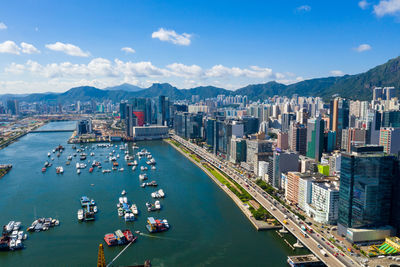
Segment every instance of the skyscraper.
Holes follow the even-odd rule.
[[[131,137],[133,137],[133,128],[134,124],[133,117],[134,116],[132,106],[131,104],[126,104],[125,109],[125,120],[126,132],[126,136]]]
[[[324,121],[319,117],[316,118],[308,120],[307,131],[307,157],[309,157],[313,158],[319,162],[322,155],[324,145],[323,140],[324,142]]]
[[[389,225],[391,214],[392,182],[397,177],[396,170],[396,157],[383,154],[383,147],[375,146],[355,147],[351,153],[343,153],[341,163],[341,174],[339,196],[339,207],[338,230],[339,234],[347,235],[347,228],[368,228]]]
[[[292,123],[290,128],[289,135],[289,141],[290,147],[293,151],[297,151],[301,155],[306,155],[307,147],[307,128],[302,124],[296,123]]]
[[[341,138],[342,130],[348,128],[349,126],[349,101],[346,99],[340,98],[338,97],[333,100],[331,100],[330,105],[330,130],[335,131],[336,133],[336,147],[340,149],[341,143]]]

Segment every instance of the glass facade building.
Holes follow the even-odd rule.
[[[339,196],[339,207],[338,230],[342,230],[340,234],[345,234],[343,229],[350,228],[368,228],[389,225],[391,216],[392,184],[396,177],[396,158],[393,156],[385,155],[382,151],[382,147],[374,146],[369,151],[368,147],[364,147],[356,148],[354,152],[350,153],[343,153],[341,163],[341,172]],[[378,147],[380,151],[376,151]]]

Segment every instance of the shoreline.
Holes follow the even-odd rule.
[[[166,139],[162,140],[166,142],[183,155],[198,167],[208,176],[213,180],[215,184],[216,184],[229,196],[251,223],[255,228],[258,231],[266,230],[281,229],[282,227],[278,225],[279,226],[272,226],[262,221],[258,221],[254,218],[249,209],[245,207],[243,202],[228,188],[223,184],[211,173],[203,166],[192,158],[177,147],[168,139]]]

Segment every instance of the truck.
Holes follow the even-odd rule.
[[[327,257],[328,255],[325,250],[321,249],[320,252],[324,257]]]

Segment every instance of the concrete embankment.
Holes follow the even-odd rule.
[[[184,152],[180,148],[173,144],[170,140],[164,139],[164,141],[168,143],[174,148],[188,159],[194,164],[204,171],[225,193],[229,196],[240,209],[249,220],[256,229],[257,230],[261,230],[280,229],[281,227],[282,226],[271,225],[263,221],[259,221],[255,219],[250,211],[244,204],[227,186],[223,184],[209,171],[200,163],[193,159],[189,154]]]

